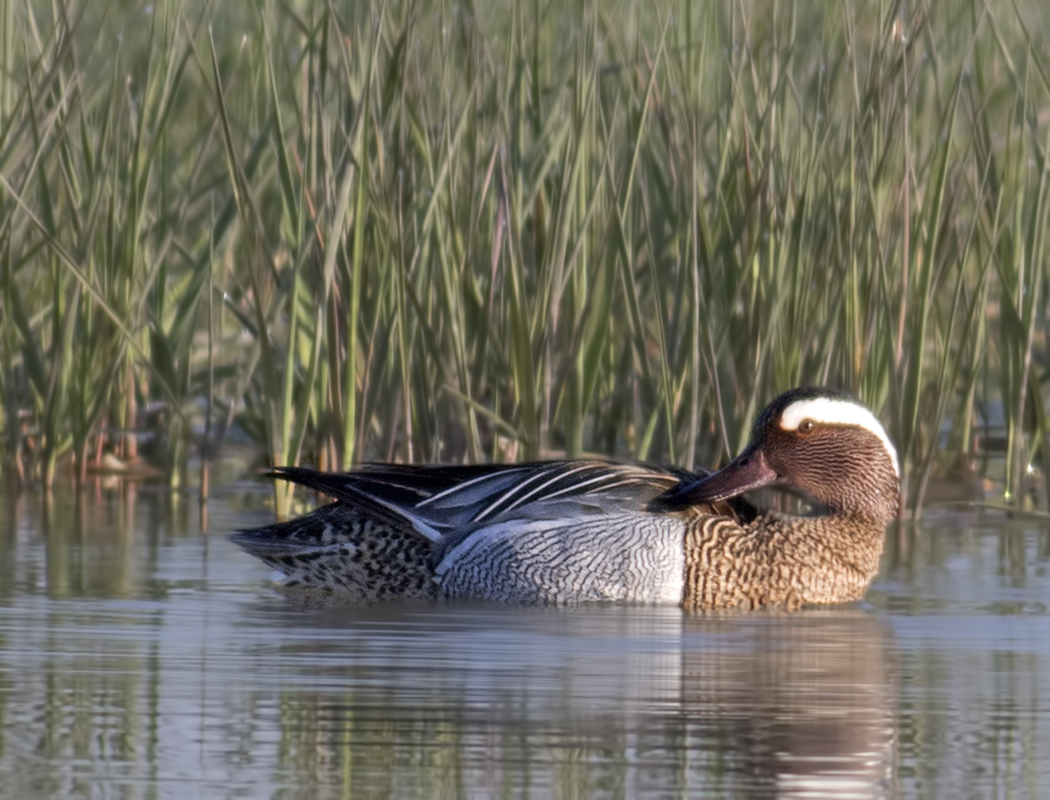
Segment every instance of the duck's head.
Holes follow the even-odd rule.
[[[881,423],[868,408],[848,394],[824,388],[803,387],[781,394],[764,409],[754,424],[749,444],[738,457],[718,472],[696,480],[685,480],[662,498],[675,507],[725,499],[770,484],[785,484],[798,488],[825,506],[830,514],[887,524],[897,515],[900,496],[900,474],[897,454]]]

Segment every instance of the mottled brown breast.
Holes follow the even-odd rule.
[[[698,514],[687,527],[684,541],[686,570],[683,606],[688,609],[753,608],[776,605],[794,609],[806,604],[842,603],[861,599],[877,569],[884,536],[883,527],[848,523],[838,519],[798,517],[763,514],[744,525],[727,516],[706,516]]]

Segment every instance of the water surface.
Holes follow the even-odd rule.
[[[262,491],[230,492],[209,503],[208,533],[201,533],[196,504],[161,495],[98,490],[80,497],[60,493],[48,510],[39,496],[0,497],[5,514],[0,543],[0,791],[9,797],[669,797],[696,796],[871,797],[1037,797],[1050,782],[1049,681],[1043,659],[1050,655],[1048,530],[994,518],[941,516],[891,532],[881,572],[864,604],[794,613],[692,615],[673,607],[609,606],[572,609],[519,609],[475,603],[410,604],[297,613],[269,585],[267,569],[226,541],[227,531],[268,521]]]

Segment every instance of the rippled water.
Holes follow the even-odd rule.
[[[575,609],[519,609],[463,603],[298,613],[269,587],[267,569],[226,541],[228,530],[266,521],[262,492],[231,493],[210,503],[209,533],[201,533],[195,503],[172,507],[166,496],[97,491],[82,497],[79,513],[71,493],[59,494],[47,513],[40,497],[0,497],[5,523],[0,533],[0,794],[6,797],[666,797],[730,795],[804,797],[1039,797],[1050,784],[1050,711],[1048,530],[986,518],[945,518],[891,532],[880,576],[863,605],[793,613],[688,615],[675,608],[613,606]]]

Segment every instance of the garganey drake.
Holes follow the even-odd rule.
[[[894,447],[874,413],[849,395],[822,388],[798,388],[780,395],[756,418],[748,447],[717,473],[700,473],[588,460],[469,466],[367,465],[350,473],[325,473],[301,467],[275,467],[268,474],[314,489],[336,501],[298,519],[236,534],[232,540],[279,572],[278,582],[291,595],[297,590],[327,593],[341,603],[367,604],[390,598],[473,598],[531,605],[618,601],[677,603],[691,609],[839,603],[861,599],[877,569],[887,527],[899,506],[899,465]],[[755,507],[742,493],[775,484],[806,495],[821,513],[804,516]]]

